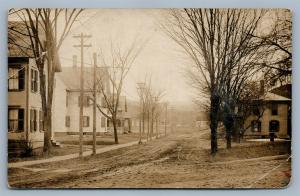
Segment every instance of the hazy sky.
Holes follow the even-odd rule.
[[[74,39],[72,35],[82,33],[92,35],[92,38],[87,40],[85,44],[92,44],[92,47],[85,50],[85,60],[88,64],[85,66],[90,66],[93,52],[99,52],[99,48],[109,53],[109,47],[110,43],[119,45],[123,48],[129,47],[132,42],[137,39],[138,43],[147,42],[140,54],[137,58],[125,81],[123,93],[130,99],[138,99],[136,88],[136,83],[142,81],[147,77],[152,76],[152,82],[155,89],[166,90],[164,99],[173,102],[177,102],[192,103],[192,90],[187,83],[183,73],[186,62],[180,48],[171,40],[165,35],[159,27],[161,20],[165,17],[166,11],[157,9],[153,10],[149,9],[96,9],[94,10],[85,10],[74,26],[69,36],[65,41],[60,51],[60,54],[62,66],[72,66],[72,56],[76,54],[79,60],[80,50],[72,46],[75,44],[79,44],[79,40]]]
[[[185,70],[191,62],[186,57],[179,46],[175,43],[161,30],[160,26],[167,15],[168,9],[86,9],[74,24],[69,35],[64,42],[59,52],[62,66],[73,66],[72,55],[78,55],[78,66],[80,63],[80,52],[79,48],[74,48],[73,45],[79,45],[79,39],[73,38],[73,35],[84,33],[92,36],[92,38],[86,40],[85,44],[92,44],[92,47],[85,49],[85,66],[92,66],[92,54],[95,52],[99,54],[100,48],[106,57],[110,52],[110,45],[119,46],[123,49],[128,48],[136,39],[139,46],[146,41],[146,44],[134,63],[125,81],[122,94],[133,100],[138,100],[137,89],[137,83],[145,81],[146,77],[152,77],[153,88],[157,90],[165,90],[164,101],[175,102],[180,102],[186,104],[192,102],[195,93],[188,83],[189,81],[184,76]],[[267,33],[271,28],[273,19],[279,14],[284,14],[284,10],[278,10],[274,9],[265,16],[259,28],[260,33]],[[16,17],[10,16],[9,20],[18,20]],[[98,60],[98,65],[102,67],[100,60]]]

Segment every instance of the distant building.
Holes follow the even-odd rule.
[[[127,116],[130,116],[130,131],[133,132],[139,132],[140,118],[140,107],[139,102],[133,101],[127,101]]]
[[[54,98],[54,109],[53,130],[55,136],[64,135],[74,135],[79,134],[79,122],[80,100],[80,67],[72,66],[74,67],[62,67],[62,71],[56,75],[57,79],[57,87],[55,92],[56,96]],[[93,94],[93,67],[84,67],[84,86],[83,109],[83,134],[92,134],[93,130],[93,102],[92,98]],[[126,101],[126,97],[120,96],[118,115],[118,131],[121,132],[128,131],[130,127],[129,122],[129,117],[125,115],[127,111]],[[96,107],[96,131],[98,135],[105,132],[113,131],[112,122],[108,119]],[[97,67],[97,75],[103,77],[106,94],[110,96],[110,89],[107,69],[103,68]],[[97,99],[97,104],[99,104],[102,110],[109,116],[111,116],[106,106],[103,94],[98,91],[96,95]]]
[[[210,123],[210,121],[208,113],[203,111],[204,112],[201,112],[197,113],[196,118],[195,126],[201,130],[202,129],[208,128]]]
[[[259,108],[260,111],[254,109],[251,115],[247,118],[243,127],[247,128],[244,134],[246,136],[255,136],[268,137],[270,132],[274,132],[277,137],[282,138],[289,138],[291,135],[290,113],[291,107],[291,99],[271,92],[267,92],[265,96],[260,99],[262,102],[263,107]],[[259,114],[262,117],[258,118]]]
[[[128,108],[127,101],[125,96],[120,96],[119,100],[119,104],[117,118],[118,116],[117,122],[118,128],[118,132],[122,133],[126,133],[131,132],[132,127],[131,116],[128,112]],[[107,123],[107,127],[109,131],[113,132],[113,125],[112,123],[108,118]]]
[[[53,128],[54,136],[62,135],[66,135],[79,134],[80,94],[80,67],[62,67],[62,71],[56,75],[57,87],[55,91],[54,102],[54,111]],[[93,130],[92,124],[93,118],[93,102],[91,99],[93,95],[93,90],[92,92],[93,84],[93,68],[89,67],[84,67],[84,83],[83,110],[83,134],[91,134]],[[107,131],[107,120],[101,112],[96,108],[96,129],[98,133]],[[102,94],[99,91],[96,96],[97,96],[97,103],[101,105],[102,109],[108,113],[104,103]],[[104,74],[105,70],[101,68],[97,68],[97,74]]]

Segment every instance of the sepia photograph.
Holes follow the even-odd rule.
[[[292,12],[288,9],[190,8],[139,9],[21,8],[8,9],[7,38],[8,42],[7,55],[8,59],[7,72],[7,184],[10,189],[54,189],[65,188],[118,189],[123,188],[158,189],[281,189],[289,186],[292,176],[291,164],[292,160]]]

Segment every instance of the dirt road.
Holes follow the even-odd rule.
[[[274,188],[285,187],[289,182],[290,177],[291,163],[287,159],[289,152],[289,144],[285,142],[279,142],[274,144],[264,143],[246,142],[242,144],[234,144],[230,151],[224,149],[224,142],[220,140],[219,154],[213,158],[209,155],[209,144],[208,131],[194,131],[190,129],[181,129],[167,136],[149,142],[145,144],[132,146],[81,159],[73,159],[59,162],[39,164],[24,168],[12,168],[8,170],[8,178],[10,186],[14,188],[23,188],[27,187],[42,188],[67,188],[71,187],[78,188],[183,188]]]

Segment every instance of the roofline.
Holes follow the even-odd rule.
[[[79,92],[82,90],[78,89],[66,89],[67,92]],[[89,89],[85,89],[82,91],[87,92],[93,92],[93,90]],[[100,90],[99,93],[101,93]]]

